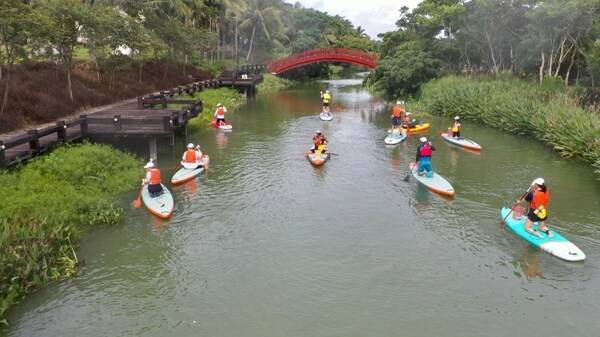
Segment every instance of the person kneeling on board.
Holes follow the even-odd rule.
[[[217,106],[214,116],[216,120],[216,124],[217,126],[226,125],[225,114],[227,111],[226,107],[221,103],[218,103]]]
[[[392,117],[392,131],[393,131],[400,127],[401,123],[402,123],[402,119],[404,116],[405,111],[403,107],[404,103],[403,101],[398,100],[394,106],[393,105],[391,117]]]
[[[547,210],[546,208],[549,201],[549,194],[543,178],[538,178],[533,181],[529,191],[525,197],[524,200],[529,202],[529,207],[527,215],[527,219],[525,225],[525,230],[533,235],[541,238],[543,236],[537,231],[545,232],[549,238],[552,237],[552,233],[549,228],[544,224],[547,219]],[[532,229],[534,221],[538,223],[538,230]],[[521,198],[517,201],[520,202]]]
[[[146,175],[144,179],[142,179],[142,186],[148,183],[148,191],[151,197],[156,197],[162,194],[163,190],[161,182],[161,173],[159,169],[155,165],[151,159],[144,167],[146,170]]]
[[[200,151],[200,147],[198,144],[195,148],[193,143],[189,143],[187,146],[187,150],[184,153],[182,159],[182,163],[189,164],[190,167],[192,164],[196,164],[198,168],[199,167],[203,165],[203,160],[202,156],[203,156],[202,152]]]
[[[425,174],[429,178],[433,177],[433,173],[432,166],[431,162],[432,152],[436,150],[434,146],[429,142],[426,137],[421,137],[420,140],[421,144],[417,149],[416,158],[416,162],[418,165],[418,174],[421,175]]]
[[[455,116],[454,119],[454,123],[452,127],[448,129],[451,131],[452,137],[456,138],[460,138],[461,125],[459,116]]]
[[[325,153],[326,151],[326,145],[327,141],[326,137],[322,134],[320,130],[317,130],[316,134],[313,137],[313,145],[311,149],[311,153],[315,153],[316,149],[320,151],[320,153]]]
[[[402,127],[407,129],[414,128],[417,124],[417,120],[413,118],[412,117],[412,113],[410,112],[406,112],[404,118],[402,122]]]

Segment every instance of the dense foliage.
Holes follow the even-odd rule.
[[[74,274],[77,261],[74,246],[81,231],[90,226],[118,223],[123,212],[114,199],[118,195],[130,190],[143,174],[140,161],[136,158],[107,146],[86,144],[62,147],[14,172],[0,172],[0,185],[4,188],[0,198],[0,280],[0,323],[8,308],[27,293],[49,282]]]
[[[389,97],[398,97],[417,93],[422,84],[433,78],[446,74],[463,74],[486,73],[496,76],[501,72],[508,72],[541,82],[548,77],[561,77],[568,86],[573,83],[594,86],[600,77],[600,0],[595,0],[424,0],[414,9],[402,8],[396,31],[381,34],[382,41],[380,47],[381,64],[369,82]]]
[[[424,86],[419,103],[419,107],[430,113],[445,116],[460,114],[461,118],[475,120],[502,130],[530,136],[550,145],[563,156],[571,158],[579,158],[593,165],[600,174],[600,116],[583,108],[567,93],[567,89],[560,78],[549,78],[540,86],[532,86],[529,82],[505,75],[494,79],[487,76],[474,77],[456,76],[449,76],[431,81]]]

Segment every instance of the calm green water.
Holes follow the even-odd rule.
[[[457,193],[453,201],[430,193],[413,180],[402,181],[415,154],[416,137],[392,148],[383,144],[390,118],[378,102],[352,80],[316,84],[263,97],[228,116],[236,128],[229,134],[206,129],[188,137],[212,157],[209,172],[194,183],[173,189],[177,208],[173,220],[160,222],[144,210],[129,209],[124,224],[95,230],[84,237],[79,255],[86,261],[77,277],[34,293],[11,311],[9,336],[290,336],[598,336],[600,325],[600,187],[588,166],[560,158],[538,143],[469,123],[464,124],[464,134],[485,146],[481,154],[470,153],[443,143],[437,135],[451,120],[427,118],[434,124],[429,134],[437,148],[433,167],[453,184]],[[512,202],[537,175],[545,177],[553,194],[550,225],[564,234],[588,255],[585,263],[567,263],[536,250],[498,224],[499,208]],[[330,150],[339,154],[320,168],[313,168],[303,156],[316,129],[322,129],[330,139]],[[328,85],[339,108],[332,122],[322,122],[315,116],[319,108],[318,91]],[[163,147],[159,159],[165,176],[170,176],[185,144],[181,139],[175,152]],[[124,204],[136,196],[133,187]]]

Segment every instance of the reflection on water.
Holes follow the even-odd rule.
[[[438,149],[434,154],[434,168],[452,183],[458,195],[450,200],[431,193],[409,176],[408,163],[414,160],[419,135],[411,135],[404,143],[389,147],[382,143],[391,122],[382,102],[358,86],[360,79],[309,84],[278,93],[261,96],[238,111],[227,116],[235,127],[230,133],[209,129],[189,134],[188,139],[179,139],[174,149],[166,146],[158,150],[165,178],[174,173],[186,142],[201,144],[203,152],[211,156],[210,170],[194,181],[172,189],[177,207],[173,219],[162,223],[143,210],[129,209],[123,225],[95,229],[83,239],[80,255],[87,261],[76,277],[33,294],[11,312],[9,336],[345,336],[425,336],[521,336],[526,328],[528,336],[596,336],[599,326],[596,315],[600,308],[600,232],[599,228],[600,190],[590,167],[559,158],[542,145],[464,121],[463,133],[485,147],[480,156],[444,143],[436,130],[444,130],[451,121],[419,115],[433,125],[425,134]],[[513,203],[535,176],[544,176],[552,191],[552,225],[584,250],[589,259],[583,264],[568,264],[530,247],[497,222],[500,207]],[[324,130],[330,141],[330,151],[338,154],[321,167],[313,167],[304,156],[316,129]],[[334,110],[332,122],[323,122],[316,117],[320,107],[318,91],[328,86],[342,111]]]

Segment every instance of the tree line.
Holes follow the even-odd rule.
[[[371,83],[389,97],[397,97],[417,93],[424,82],[448,73],[461,74],[478,74],[482,73],[496,75],[506,72],[525,78],[533,79],[541,83],[548,77],[559,77],[568,85],[576,84],[595,87],[600,77],[600,1],[595,0],[424,0],[413,10],[403,7],[400,11],[400,17],[396,23],[397,30],[381,34],[380,53],[380,66],[370,78]]]
[[[11,69],[17,64],[29,62],[51,61],[67,75],[67,89],[71,103],[74,99],[71,78],[71,74],[77,58],[82,52],[94,66],[96,81],[111,81],[119,69],[135,66],[139,67],[139,79],[141,82],[144,61],[168,59],[180,63],[184,72],[187,65],[199,66],[206,69],[233,67],[241,63],[256,63],[308,49],[320,47],[356,47],[373,50],[374,46],[361,27],[356,28],[345,18],[302,7],[299,3],[293,4],[286,3],[282,0],[111,0],[1,0],[0,5],[0,78],[4,83],[0,116],[4,111],[10,89]]]

